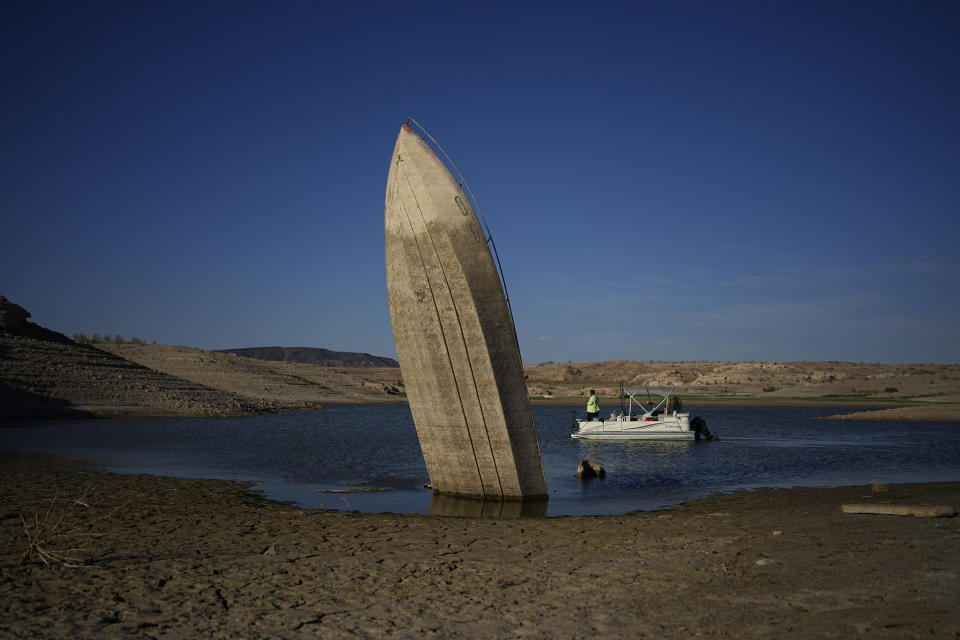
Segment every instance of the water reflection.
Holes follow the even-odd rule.
[[[810,419],[837,412],[835,408],[805,407],[696,407],[722,440],[714,442],[602,442],[570,439],[570,406],[536,406],[534,414],[549,494],[549,502],[480,502],[435,497],[423,487],[430,482],[408,406],[402,405],[337,407],[325,412],[224,419],[88,420],[9,424],[0,429],[0,451],[63,455],[93,468],[117,472],[250,481],[270,499],[291,502],[305,508],[335,508],[371,512],[506,517],[620,514],[643,509],[654,509],[713,493],[744,488],[870,484],[874,479],[890,483],[960,480],[960,428],[954,423],[860,423]],[[605,479],[582,482],[575,477],[579,460],[593,459],[607,470]],[[317,494],[318,490],[343,490],[357,487],[389,488],[387,492]]]
[[[548,499],[520,501],[502,501],[462,498],[439,494],[435,493],[431,500],[428,515],[432,516],[453,517],[464,517],[480,519],[509,519],[525,517],[543,517],[547,515]]]

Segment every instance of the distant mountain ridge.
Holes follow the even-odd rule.
[[[300,347],[284,347],[272,346],[219,350],[223,352],[260,360],[304,363],[321,366],[360,367],[399,367],[399,363],[391,358],[375,356],[366,353],[346,352],[334,351],[322,348]]]

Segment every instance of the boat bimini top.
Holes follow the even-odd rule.
[[[667,412],[669,398],[675,389],[675,386],[660,386],[626,387],[621,384],[621,400],[620,415],[625,416],[632,420],[634,415],[633,406],[636,405],[638,409],[638,417],[647,414],[652,414],[660,412]],[[646,404],[642,399],[637,397],[640,393],[646,395]],[[651,394],[661,398],[655,405]]]

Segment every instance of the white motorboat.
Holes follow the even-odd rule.
[[[619,411],[615,411],[605,420],[587,420],[575,419],[571,438],[602,440],[698,440],[702,437],[709,440],[717,438],[707,430],[705,420],[696,416],[691,423],[689,412],[682,412],[678,398],[671,403],[670,398],[674,388],[626,388],[621,385],[621,407]],[[646,407],[635,396],[642,391],[647,393],[648,401]],[[662,397],[655,406],[649,398],[650,392]]]

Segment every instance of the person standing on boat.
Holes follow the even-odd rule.
[[[595,390],[591,389],[590,392],[590,396],[587,402],[587,420],[592,421],[598,419],[599,415],[599,402]]]

